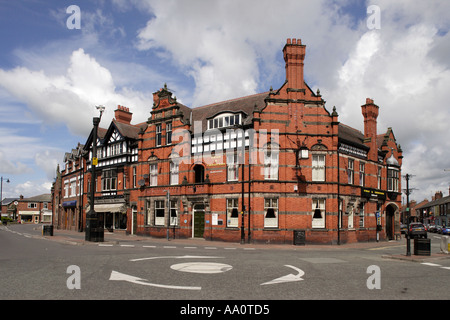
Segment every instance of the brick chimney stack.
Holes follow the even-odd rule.
[[[283,49],[283,54],[285,62],[286,73],[287,87],[291,89],[302,89],[305,87],[304,82],[304,66],[305,50],[306,46],[301,44],[301,39],[287,39],[287,42]]]
[[[131,124],[132,114],[129,110],[129,108],[119,105],[118,104],[118,108],[115,111],[115,117],[116,121],[127,124]]]
[[[361,106],[364,119],[364,130],[365,144],[370,147],[369,155],[369,159],[376,161],[378,157],[377,150],[377,119],[379,111],[379,106],[375,105],[373,100],[369,98],[366,98],[366,104]]]

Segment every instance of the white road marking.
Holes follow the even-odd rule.
[[[222,258],[224,257],[208,256],[198,256],[186,255],[184,256],[167,256],[151,257],[145,258],[131,259],[130,261],[134,262],[139,261],[151,260],[158,259],[164,259],[168,258],[173,259],[194,259],[209,258],[213,259],[218,258]]]
[[[170,266],[170,268],[177,271],[193,273],[208,274],[220,273],[228,271],[232,269],[232,266],[225,264],[220,263],[198,262],[189,262],[187,263],[183,263],[177,264]]]
[[[148,280],[124,274],[113,270],[111,273],[109,280],[114,281],[124,281],[132,283],[141,285],[157,287],[170,289],[185,290],[201,290],[201,287],[185,286],[177,286],[169,285],[157,284],[146,282]]]
[[[304,280],[304,279],[300,278],[306,273],[300,269],[290,265],[284,265],[297,271],[298,273],[297,275],[291,274],[278,278],[275,279],[271,281],[263,283],[260,285],[279,284],[279,283],[294,282]]]

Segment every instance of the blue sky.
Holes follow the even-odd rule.
[[[404,152],[403,172],[415,175],[409,184],[416,189],[410,198],[420,201],[440,191],[448,195],[450,180],[450,147],[450,135],[448,130],[450,73],[449,1],[384,0],[378,1],[343,0],[339,1],[257,0],[110,0],[72,1],[52,0],[0,0],[0,175],[11,182],[3,185],[3,197],[30,196],[49,192],[55,173],[57,163],[62,164],[64,153],[85,142],[92,126],[92,117],[96,114],[95,105],[104,104],[107,109],[102,119],[102,127],[108,125],[118,104],[129,107],[133,114],[133,123],[145,122],[150,114],[153,93],[166,83],[183,104],[193,107],[281,87],[286,76],[281,51],[287,38],[301,38],[306,47],[305,76],[307,82],[315,91],[319,88],[329,110],[336,106],[340,121],[363,131],[363,120],[360,107],[368,96],[379,106],[378,132],[383,133],[391,126]],[[69,29],[66,21],[74,16],[66,11],[71,4],[80,7],[80,29]],[[380,10],[377,28],[369,27],[368,20],[374,18],[373,11],[366,11],[373,4]]]

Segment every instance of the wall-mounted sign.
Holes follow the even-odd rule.
[[[365,187],[361,188],[361,196],[363,197],[375,199],[380,199],[385,200],[386,198],[386,193],[383,191],[375,189],[367,188],[363,188]]]

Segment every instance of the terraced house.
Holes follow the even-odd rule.
[[[135,130],[133,144],[136,158],[117,177],[127,188],[123,210],[127,215],[127,232],[148,236],[181,238],[198,237],[212,240],[272,243],[342,243],[393,238],[399,233],[402,152],[390,127],[380,135],[377,131],[377,119],[380,108],[369,97],[362,106],[354,106],[362,115],[364,133],[340,123],[336,108],[328,109],[319,91],[315,92],[305,83],[303,74],[305,48],[300,39],[288,39],[282,51],[285,60],[286,80],[278,89],[203,106],[191,108],[179,103],[166,86],[153,94],[153,102],[147,122]],[[108,184],[104,166],[97,185]],[[109,198],[117,200],[121,193],[117,190],[116,194],[110,193]],[[85,151],[90,150],[92,142],[88,140]]]

